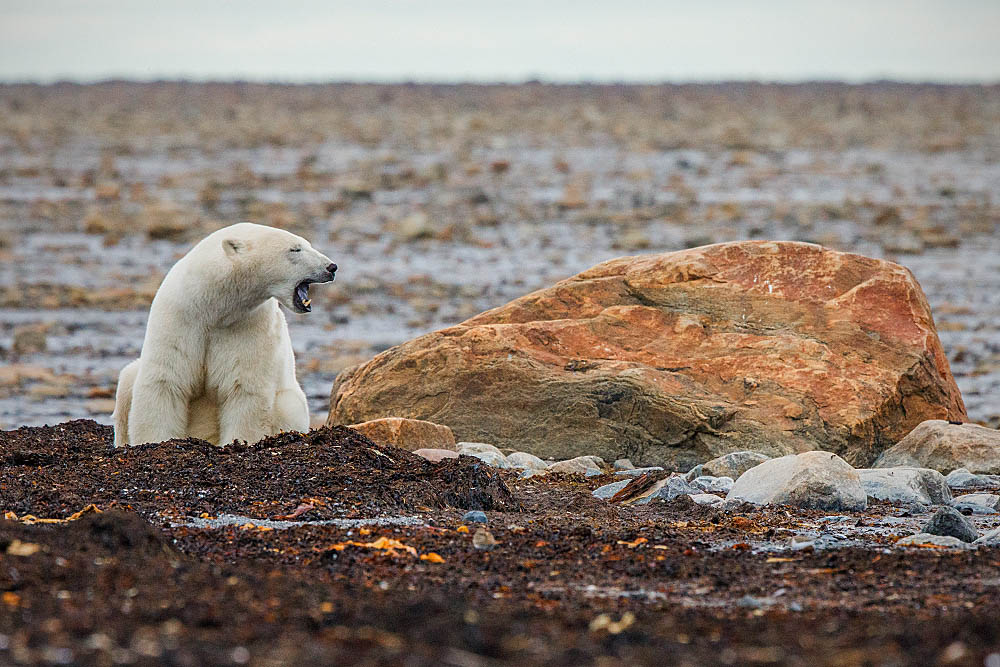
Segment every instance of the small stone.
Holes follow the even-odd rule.
[[[457,442],[456,449],[460,454],[471,455],[486,451],[492,452],[497,454],[503,456],[501,450],[492,444],[473,442]]]
[[[492,534],[483,527],[478,528],[473,537],[473,545],[475,549],[487,551],[492,550],[498,543]]]
[[[963,514],[951,507],[941,507],[923,528],[922,532],[934,535],[954,537],[968,543],[975,541],[979,536],[975,527]]]
[[[682,495],[699,495],[701,490],[691,485],[679,475],[675,475],[665,480],[658,490],[646,497],[638,500],[633,504],[646,504],[652,501],[654,498],[669,502]]]
[[[684,476],[685,479],[690,482],[702,475],[704,465],[700,464],[690,469]]]
[[[504,455],[493,451],[483,451],[479,452],[462,452],[461,454],[478,458],[488,465],[500,468],[505,469],[510,467]]]
[[[956,537],[937,535],[926,533],[918,533],[898,540],[895,544],[897,546],[923,546],[928,545],[940,547],[955,548],[968,548],[969,545]]]
[[[728,477],[735,479],[748,470],[771,458],[755,451],[744,450],[727,454],[713,459],[702,465],[700,475],[704,475],[716,477]]]
[[[971,493],[958,496],[953,500],[952,505],[961,512],[963,507],[969,506],[983,508],[986,512],[977,512],[973,509],[973,513],[994,513],[1000,510],[1000,495],[989,493]]]
[[[728,493],[732,488],[734,484],[734,480],[730,477],[716,477],[707,475],[703,475],[693,480],[692,485],[697,487],[707,492],[714,493]]]
[[[971,473],[968,469],[963,468],[959,468],[950,472],[945,478],[946,482],[949,487],[959,489],[989,486],[991,482],[990,478],[984,475],[979,475]]]
[[[478,510],[472,510],[465,513],[462,518],[462,523],[480,523],[485,524],[489,522],[485,512]]]
[[[593,457],[587,456],[582,456],[553,463],[548,466],[548,470],[551,472],[583,474],[587,474],[587,470],[597,470],[597,474],[600,474],[600,467],[593,462]]]
[[[628,485],[631,480],[626,479],[620,481],[609,483],[595,489],[592,493],[593,496],[602,499],[609,499],[626,486]]]
[[[547,468],[547,463],[540,458],[532,454],[524,452],[515,452],[506,456],[507,462],[511,468],[530,470],[543,470]]]
[[[696,503],[700,505],[715,505],[723,503],[724,499],[717,495],[706,493],[699,493],[695,494],[690,494],[691,499]]]
[[[984,534],[975,541],[974,544],[993,547],[1000,546],[1000,527],[991,530]]]
[[[617,471],[624,471],[634,469],[635,467],[631,460],[626,458],[622,458],[614,461],[613,467]]]
[[[413,453],[435,463],[439,462],[445,459],[458,458],[458,452],[444,449],[423,448],[414,451]]]
[[[658,466],[653,466],[649,467],[637,468],[618,470],[614,473],[618,476],[636,477],[649,472],[661,471],[665,468]]]

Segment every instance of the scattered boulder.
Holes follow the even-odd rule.
[[[974,542],[979,536],[978,531],[969,519],[952,507],[945,506],[940,508],[923,528],[921,532],[933,535],[950,536],[967,543]]]
[[[918,533],[913,535],[902,538],[895,542],[895,546],[928,547],[934,547],[955,548],[964,549],[970,547],[967,543],[953,536],[945,536],[926,533]]]
[[[702,505],[717,505],[725,502],[723,498],[717,495],[706,493],[701,493],[699,494],[694,494],[690,495],[691,499],[697,504]]]
[[[423,420],[394,417],[386,417],[355,424],[348,426],[378,444],[387,444],[410,451],[421,449],[437,449],[456,450],[455,436],[449,427]],[[327,426],[333,425],[328,421]]]
[[[895,468],[865,469],[857,470],[862,486],[870,498],[894,503],[935,505],[951,503],[952,496],[945,478],[940,472],[928,468],[899,467]]]
[[[627,456],[639,464],[681,469],[732,451],[755,450],[772,456],[826,448],[859,465],[869,464],[881,451],[927,419],[966,419],[965,409],[939,341],[924,294],[908,269],[892,263],[797,242],[734,242],[660,254],[615,259],[456,325],[406,342],[338,375],[331,395],[331,424],[398,415],[450,424],[461,439],[486,440],[508,448],[525,448],[545,458],[568,458],[591,451],[611,460]]]
[[[507,462],[511,468],[529,470],[545,470],[548,464],[540,458],[532,454],[524,452],[514,452],[506,456]]]
[[[953,423],[940,419],[933,419],[922,422],[894,446],[882,453],[872,467],[879,468],[905,466],[912,466],[932,468],[944,473],[960,468],[975,473],[1000,474],[1000,431],[969,423]]]
[[[772,458],[758,452],[743,450],[744,451],[733,452],[713,459],[702,465],[700,475],[706,475],[716,477],[727,477],[735,479],[751,468]]]
[[[742,500],[758,505],[781,504],[811,509],[836,510],[864,510],[867,506],[867,496],[857,472],[839,456],[822,450],[772,459],[752,468],[740,476],[727,496],[727,500]]]
[[[435,463],[439,462],[445,459],[456,458],[460,455],[456,452],[451,450],[441,449],[423,448],[412,451],[413,453]]]

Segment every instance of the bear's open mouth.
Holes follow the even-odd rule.
[[[303,313],[307,312],[311,312],[311,300],[309,297],[309,289],[310,281],[306,280],[299,283],[295,288],[293,295],[293,304],[298,311]]]

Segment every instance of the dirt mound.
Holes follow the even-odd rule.
[[[145,512],[184,515],[232,513],[259,518],[287,515],[302,505],[309,505],[307,520],[364,516],[454,507],[466,509],[514,510],[519,507],[499,473],[470,456],[434,464],[403,450],[377,444],[348,428],[325,428],[305,434],[284,433],[253,444],[240,444],[219,448],[195,439],[177,440],[125,449],[111,448],[112,429],[85,419],[52,427],[26,428],[0,433],[0,469],[4,482],[3,511],[53,517],[66,516],[93,502],[104,509],[112,504]]]

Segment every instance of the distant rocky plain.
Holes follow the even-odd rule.
[[[1000,87],[978,86],[804,84],[792,86],[752,84],[631,86],[549,85],[282,85],[107,82],[93,85],[5,85],[0,94],[0,426],[42,425],[86,416],[108,424],[117,370],[139,353],[148,305],[164,272],[193,242],[219,226],[248,219],[304,234],[342,266],[337,283],[317,289],[313,314],[289,317],[299,368],[316,424],[325,422],[336,376],[395,345],[454,325],[537,290],[619,256],[652,255],[715,243],[754,240],[798,241],[901,264],[911,270],[929,305],[923,325],[941,339],[931,352],[937,366],[949,367],[967,411],[961,418],[993,427],[1000,425],[1000,206]],[[741,368],[729,357],[699,371],[719,374],[728,387],[713,409],[753,411],[751,393],[785,396],[779,419],[810,423],[809,407],[760,381],[761,369]],[[621,320],[622,332],[668,325],[677,337],[692,337],[701,317],[740,316],[733,311],[660,322]],[[788,272],[770,282],[766,269],[746,294],[803,287],[815,278]],[[846,383],[828,387],[830,394],[861,391],[891,377],[854,378],[846,365],[838,370]],[[595,377],[585,354],[563,349],[568,378]],[[764,329],[762,301],[743,304],[743,334]],[[648,361],[637,348],[605,357],[639,366]],[[760,407],[740,422],[745,433],[753,419],[769,430],[772,416]],[[708,359],[732,342],[723,333],[701,346]],[[940,417],[954,416],[955,387],[947,387]],[[883,306],[877,293],[862,305],[876,318]],[[885,445],[905,433],[873,427]],[[376,416],[369,410],[344,410],[343,418]],[[832,437],[842,449],[853,436],[846,431]],[[543,340],[514,342],[544,347]]]

